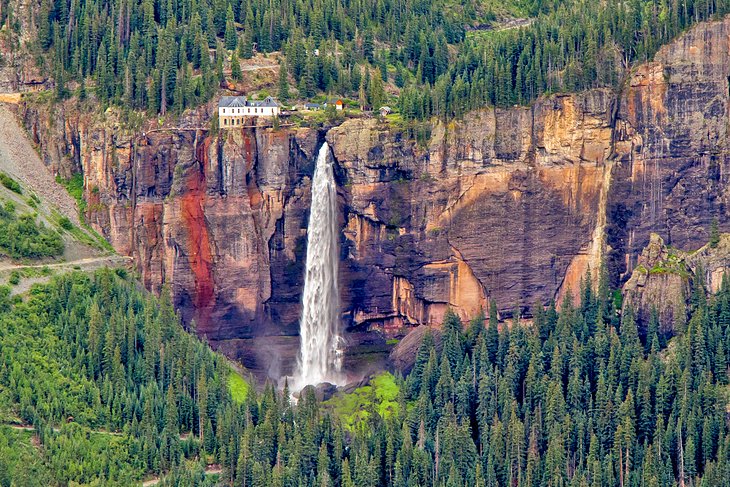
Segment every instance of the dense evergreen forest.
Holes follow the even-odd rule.
[[[376,0],[245,0],[42,0],[33,20],[37,27],[36,58],[55,79],[57,98],[69,97],[71,85],[82,100],[91,90],[103,105],[111,104],[156,113],[178,112],[209,100],[224,81],[229,65],[234,78],[242,77],[238,62],[258,52],[280,51],[286,60],[280,70],[279,96],[305,99],[322,92],[359,99],[361,105],[375,107],[400,91],[398,105],[405,119],[451,118],[485,105],[504,106],[529,103],[543,93],[618,86],[631,64],[649,59],[659,48],[693,23],[730,13],[730,0],[610,0],[599,2],[544,0],[509,0],[503,3],[484,0]],[[529,17],[526,28],[500,29],[499,18]],[[19,24],[5,0],[0,22],[18,31]]]
[[[439,342],[426,335],[409,376],[397,379],[384,408],[385,395],[377,386],[367,389],[359,421],[343,422],[328,403],[319,404],[310,388],[294,406],[286,390],[279,394],[271,387],[234,394],[229,380],[233,375],[224,359],[182,330],[167,298],[152,299],[121,271],[104,271],[91,275],[75,274],[55,278],[50,285],[37,286],[22,300],[0,292],[0,409],[6,422],[13,418],[34,426],[40,445],[32,447],[22,431],[0,426],[0,485],[94,485],[130,485],[151,474],[164,474],[161,485],[310,486],[580,486],[601,487],[694,485],[717,486],[730,483],[730,430],[727,419],[730,330],[730,283],[708,300],[701,282],[696,284],[688,321],[675,323],[675,330],[661,329],[656,319],[639,328],[630,310],[619,314],[620,296],[610,292],[603,278],[596,291],[584,283],[577,308],[568,297],[560,309],[536,307],[532,323],[498,323],[494,311],[463,326],[456,314],[446,314]],[[220,479],[204,473],[206,461],[221,465]]]

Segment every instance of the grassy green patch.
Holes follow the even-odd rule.
[[[392,346],[396,345],[398,344],[400,340],[396,338],[392,338],[394,339],[388,339],[386,342],[387,345]]]
[[[23,267],[14,269],[10,272],[6,271],[0,274],[0,282],[4,281],[7,286],[17,286],[25,279],[35,279],[48,277],[54,275],[54,269],[47,266],[40,267]],[[0,311],[2,311],[2,306],[0,303]],[[6,287],[6,286],[0,286],[0,289]],[[0,296],[0,301],[2,300],[2,296]],[[17,295],[16,299],[20,297]],[[1,289],[0,294],[2,294]]]
[[[676,254],[670,253],[667,258],[667,259],[656,263],[648,272],[650,274],[676,274],[684,277],[688,277],[689,273],[683,260],[679,258]]]
[[[87,225],[83,224],[83,229],[73,224],[68,217],[62,215],[54,210],[52,213],[52,219],[60,230],[64,231],[71,235],[76,240],[90,246],[104,251],[113,252],[115,251],[109,242]]]
[[[324,404],[331,407],[348,429],[353,430],[358,423],[366,419],[374,412],[384,418],[388,417],[396,411],[398,407],[397,399],[400,389],[393,375],[388,372],[384,372],[373,378],[370,385],[361,387],[351,393],[333,397]]]
[[[33,278],[44,277],[49,276],[53,274],[53,269],[47,266],[40,267],[26,267],[15,269],[10,273],[10,278],[12,281],[13,276],[16,275],[21,279],[26,278]]]
[[[64,186],[71,196],[76,200],[79,210],[82,214],[85,213],[87,206],[86,200],[84,198],[84,186],[83,175],[80,173],[76,173],[69,179],[64,179],[59,176],[56,177],[56,181],[60,184]]]
[[[1,184],[10,190],[18,194],[22,194],[23,192],[20,184],[7,174],[3,172],[0,172],[0,184]]]
[[[251,386],[235,371],[231,370],[231,372],[228,377],[228,387],[231,394],[233,400],[237,403],[242,403],[246,398],[249,392]]]

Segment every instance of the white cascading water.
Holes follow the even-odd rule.
[[[337,194],[333,170],[333,163],[330,157],[328,145],[325,141],[319,151],[312,183],[312,195],[307,238],[306,269],[300,330],[300,351],[298,359],[298,370],[294,378],[295,387],[300,389],[307,385],[325,382],[336,383],[340,382],[341,355],[340,320],[338,279],[339,255],[338,245]]]

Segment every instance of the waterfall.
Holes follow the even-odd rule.
[[[319,151],[312,183],[312,194],[307,239],[306,269],[300,326],[300,351],[298,359],[298,370],[294,377],[295,387],[301,388],[309,384],[317,384],[323,382],[337,383],[340,378],[341,354],[340,320],[338,278],[339,257],[338,242],[339,235],[337,218],[336,185],[334,180],[333,163],[329,154],[329,145],[325,142]]]

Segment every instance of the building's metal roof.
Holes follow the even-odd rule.
[[[257,101],[249,102],[250,106],[267,107],[277,107],[279,106],[278,102],[272,97],[270,96],[261,101]]]
[[[219,102],[219,107],[236,107],[238,108],[247,106],[247,101],[246,97],[232,96],[223,96]]]
[[[279,107],[278,103],[274,98],[270,96],[260,101],[254,101],[256,100],[249,101],[245,96],[222,96],[218,105],[220,108],[227,107],[239,108],[248,107],[266,107],[270,108]]]

